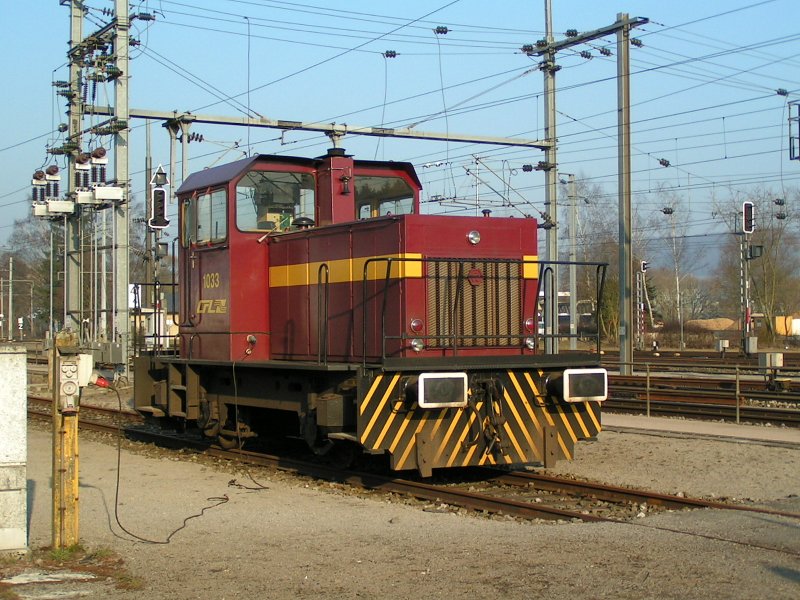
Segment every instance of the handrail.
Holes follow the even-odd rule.
[[[319,267],[318,271],[317,288],[317,297],[318,345],[317,360],[319,364],[327,364],[328,334],[329,298],[329,268],[326,263],[322,263]],[[324,284],[323,281],[323,272],[324,274]]]
[[[573,262],[559,261],[535,261],[520,259],[497,258],[401,257],[374,257],[366,260],[363,267],[362,280],[362,363],[366,366],[368,339],[367,324],[369,319],[368,284],[373,263],[384,262],[386,266],[382,289],[376,289],[377,294],[382,294],[380,320],[381,358],[386,358],[388,339],[408,339],[408,334],[402,332],[398,335],[388,336],[386,332],[386,314],[392,267],[399,263],[414,262],[425,264],[436,262],[448,262],[458,264],[457,280],[455,284],[455,296],[447,309],[450,313],[451,328],[443,335],[425,335],[425,339],[449,342],[439,348],[451,350],[455,355],[464,346],[463,341],[482,339],[490,341],[508,340],[510,344],[518,340],[521,348],[524,344],[524,339],[532,336],[521,330],[518,334],[513,331],[489,333],[485,332],[465,335],[459,333],[458,311],[463,299],[463,283],[465,279],[464,264],[478,262],[489,264],[517,264],[523,267],[527,264],[539,265],[538,281],[534,303],[537,312],[540,294],[544,285],[545,292],[552,285],[553,271],[552,265],[558,264],[595,267],[596,301],[595,322],[598,329],[592,334],[562,334],[558,331],[547,334],[538,335],[538,326],[534,325],[533,337],[537,340],[546,336],[559,337],[594,337],[596,352],[600,354],[601,340],[599,322],[599,312],[602,306],[602,292],[604,287],[607,264],[594,261]],[[373,281],[380,282],[379,277],[373,277]],[[520,270],[519,279],[524,279]],[[497,342],[497,346],[506,346]],[[558,310],[556,305],[552,310]]]

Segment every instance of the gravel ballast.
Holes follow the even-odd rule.
[[[720,510],[668,512],[636,519],[632,524],[534,523],[425,509],[420,505],[279,473],[253,472],[265,489],[254,490],[230,485],[231,480],[248,487],[257,487],[232,464],[210,465],[188,454],[152,456],[124,451],[118,512],[124,527],[139,536],[161,543],[190,516],[226,497],[228,501],[187,522],[168,544],[141,543],[121,531],[114,518],[116,448],[110,440],[105,443],[83,439],[81,446],[81,537],[85,546],[110,548],[123,558],[129,570],[144,581],[143,590],[128,591],[88,584],[89,593],[112,598],[460,598],[793,598],[800,597],[800,519]],[[575,462],[561,462],[551,473],[568,473],[593,480],[708,498],[748,499],[772,508],[800,513],[800,450],[714,440],[603,432],[596,441],[580,444]],[[29,429],[30,547],[46,546],[50,539],[50,434],[38,428]]]

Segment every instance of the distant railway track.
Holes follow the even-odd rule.
[[[460,471],[468,482],[433,483],[416,479],[342,469],[310,461],[240,449],[224,450],[197,438],[154,430],[139,426],[125,426],[124,433],[128,439],[154,444],[168,448],[193,449],[207,456],[245,464],[292,472],[299,475],[387,493],[404,495],[449,510],[456,508],[521,518],[594,522],[622,522],[646,506],[672,510],[691,508],[711,508],[757,512],[800,519],[800,514],[789,513],[656,493],[521,471],[506,471],[495,469],[470,469]],[[105,433],[120,432],[119,411],[100,407],[83,407],[79,420],[80,428]],[[52,419],[51,413],[40,408],[29,408],[29,416],[43,420]],[[83,418],[90,410],[104,416],[102,421]],[[124,411],[124,418],[134,420],[130,412]],[[37,398],[37,402],[46,405],[46,399]],[[476,492],[476,485],[488,489]]]
[[[702,403],[701,399],[697,399],[693,402],[660,400],[651,398],[649,405],[649,414],[656,416],[694,418],[704,420],[716,420],[735,421],[737,417],[737,409],[734,405]],[[800,412],[796,409],[760,407],[744,405],[739,407],[739,421],[751,423],[783,425],[789,427],[800,427]],[[640,398],[611,398],[604,403],[604,410],[641,414],[648,412],[648,402]]]
[[[604,409],[649,414],[655,416],[672,416],[705,419],[737,420],[763,424],[768,423],[800,428],[800,395],[797,380],[782,379],[778,380],[761,377],[734,377],[719,375],[706,377],[660,373],[647,377],[641,375],[625,376],[613,374],[609,376],[609,398],[604,404]]]
[[[80,407],[79,418],[81,427],[100,432],[116,432],[120,425],[124,426],[143,423],[143,418],[137,412],[123,410],[121,413],[118,408],[110,408],[88,404],[84,404]],[[28,415],[38,419],[52,419],[52,398],[34,395],[28,395]]]
[[[709,350],[664,350],[656,353],[650,351],[634,352],[633,367],[642,370],[646,365],[661,366],[672,366],[679,368],[686,365],[690,365],[694,368],[708,368],[721,367],[729,369],[736,368],[759,370],[759,359],[758,355],[747,356],[734,350],[722,354]],[[765,350],[765,352],[780,352],[783,356],[784,370],[800,373],[800,352],[796,351]],[[605,367],[615,370],[619,368],[619,352],[615,350],[605,350],[602,362]]]

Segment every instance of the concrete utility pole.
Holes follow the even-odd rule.
[[[129,263],[129,215],[128,204],[130,199],[129,178],[129,129],[128,82],[130,77],[129,68],[129,31],[128,2],[124,0],[115,0],[116,26],[114,30],[114,51],[116,55],[116,66],[122,73],[115,81],[115,114],[117,121],[125,126],[118,128],[115,137],[115,177],[117,184],[123,191],[123,200],[116,204],[114,211],[114,227],[116,238],[114,253],[115,270],[114,287],[114,334],[113,342],[120,343],[124,373],[128,374],[128,359],[130,352],[130,323],[128,305]]]
[[[633,350],[633,303],[632,286],[634,274],[631,244],[632,219],[631,198],[630,115],[630,73],[629,69],[630,25],[625,24],[629,21],[627,13],[618,13],[616,22],[622,25],[617,29],[617,71],[618,93],[618,183],[619,205],[619,309],[620,322],[619,329],[620,358],[619,362],[620,374],[629,376],[632,372]]]
[[[64,154],[69,160],[67,198],[76,200],[79,188],[86,189],[86,182],[77,182],[74,170],[79,160],[84,161],[87,154],[82,146],[82,137],[89,132],[97,136],[114,136],[114,185],[106,187],[104,154],[92,155],[102,173],[97,182],[94,170],[92,184],[101,186],[95,192],[116,190],[119,194],[103,194],[103,198],[111,203],[113,215],[111,248],[106,244],[106,205],[98,201],[96,210],[102,214],[102,243],[91,242],[93,251],[90,259],[86,259],[82,239],[87,224],[95,225],[95,213],[79,201],[75,201],[75,213],[65,215],[65,278],[64,327],[80,332],[84,324],[93,323],[91,342],[102,340],[104,360],[122,364],[126,372],[129,346],[128,290],[129,266],[129,219],[128,212],[129,190],[128,141],[129,132],[128,83],[129,20],[127,2],[115,0],[115,15],[111,22],[84,39],[83,33],[84,1],[70,0],[70,48],[68,52],[70,77],[65,95],[69,98],[68,112],[67,141],[62,148],[50,150],[55,154]],[[101,124],[83,129],[83,118],[87,111],[87,95],[90,82],[113,81],[114,89],[114,107],[109,109],[112,118]],[[106,335],[107,316],[106,287],[111,287],[112,334],[109,345]],[[106,263],[110,255],[112,266],[112,285],[108,285],[105,277]],[[89,310],[85,305],[86,289],[91,291],[92,305]],[[100,291],[101,307],[97,306],[97,287]],[[98,283],[98,265],[102,274]]]
[[[544,314],[545,354],[557,354],[559,349],[558,296],[559,285],[558,260],[558,235],[557,226],[558,216],[557,193],[556,107],[555,74],[560,67],[556,66],[553,45],[551,0],[545,0],[545,40],[548,47],[539,66],[544,75],[544,97],[545,125],[544,138],[551,144],[545,151],[545,203],[548,220],[546,224],[546,259],[554,264],[548,265],[552,270],[552,285],[545,287],[545,310]]]
[[[620,122],[618,129],[620,140],[619,174],[620,200],[620,341],[621,347],[620,368],[625,369],[624,363],[632,361],[632,345],[630,333],[632,318],[632,278],[633,271],[630,247],[630,180],[629,77],[628,54],[630,29],[650,21],[644,17],[629,18],[627,14],[619,13],[615,24],[584,33],[576,33],[556,43],[550,38],[537,42],[535,47],[523,48],[528,54],[544,57],[540,67],[545,73],[545,96],[546,124],[545,141],[548,145],[547,154],[548,158],[543,166],[545,170],[557,169],[555,119],[555,87],[553,73],[559,69],[554,63],[555,55],[558,51],[615,33],[617,34],[618,64],[618,110]],[[548,260],[557,260],[557,232],[553,232],[553,240],[548,229]],[[546,202],[551,201],[548,212],[555,224],[555,205],[548,177],[546,187]],[[550,327],[557,332],[557,309],[554,305]],[[551,20],[550,0],[545,0],[546,21]],[[548,101],[549,86],[552,86],[553,99]],[[557,351],[557,339],[548,349]],[[547,25],[547,32],[551,32],[551,26]],[[559,284],[556,278],[554,288]],[[547,331],[548,324],[546,319],[545,326]]]
[[[577,260],[577,196],[575,174],[568,174],[568,193],[570,201],[570,217],[569,221],[570,245],[569,261],[572,263],[569,267],[570,315],[570,350],[577,350],[577,327],[578,323],[577,304],[577,280],[576,265],[574,264]]]
[[[64,296],[65,310],[63,327],[79,331],[82,318],[82,281],[80,234],[81,230],[81,215],[79,211],[75,216],[65,217],[65,251]],[[72,54],[83,42],[83,9],[82,2],[72,0],[70,7],[70,49],[67,54],[70,58],[69,73],[68,135],[70,141],[76,148],[80,148],[82,132],[83,110],[83,97],[81,93],[81,63]],[[67,175],[68,184],[67,193],[71,195],[77,186],[70,159]]]

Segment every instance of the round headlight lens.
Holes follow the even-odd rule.
[[[424,348],[424,344],[422,340],[417,338],[413,339],[412,339],[410,344],[413,350],[417,352],[421,352]]]
[[[418,333],[422,331],[424,325],[422,320],[417,318],[415,318],[411,320],[410,324],[410,328],[413,332]]]
[[[472,230],[467,234],[467,238],[469,242],[473,245],[476,245],[481,241],[481,237],[480,233],[476,230]]]
[[[534,332],[535,321],[533,317],[528,317],[525,321],[524,325],[526,330],[530,332]]]
[[[526,339],[525,337],[525,344],[527,348],[531,350],[535,349],[535,339],[531,337],[527,337]]]

